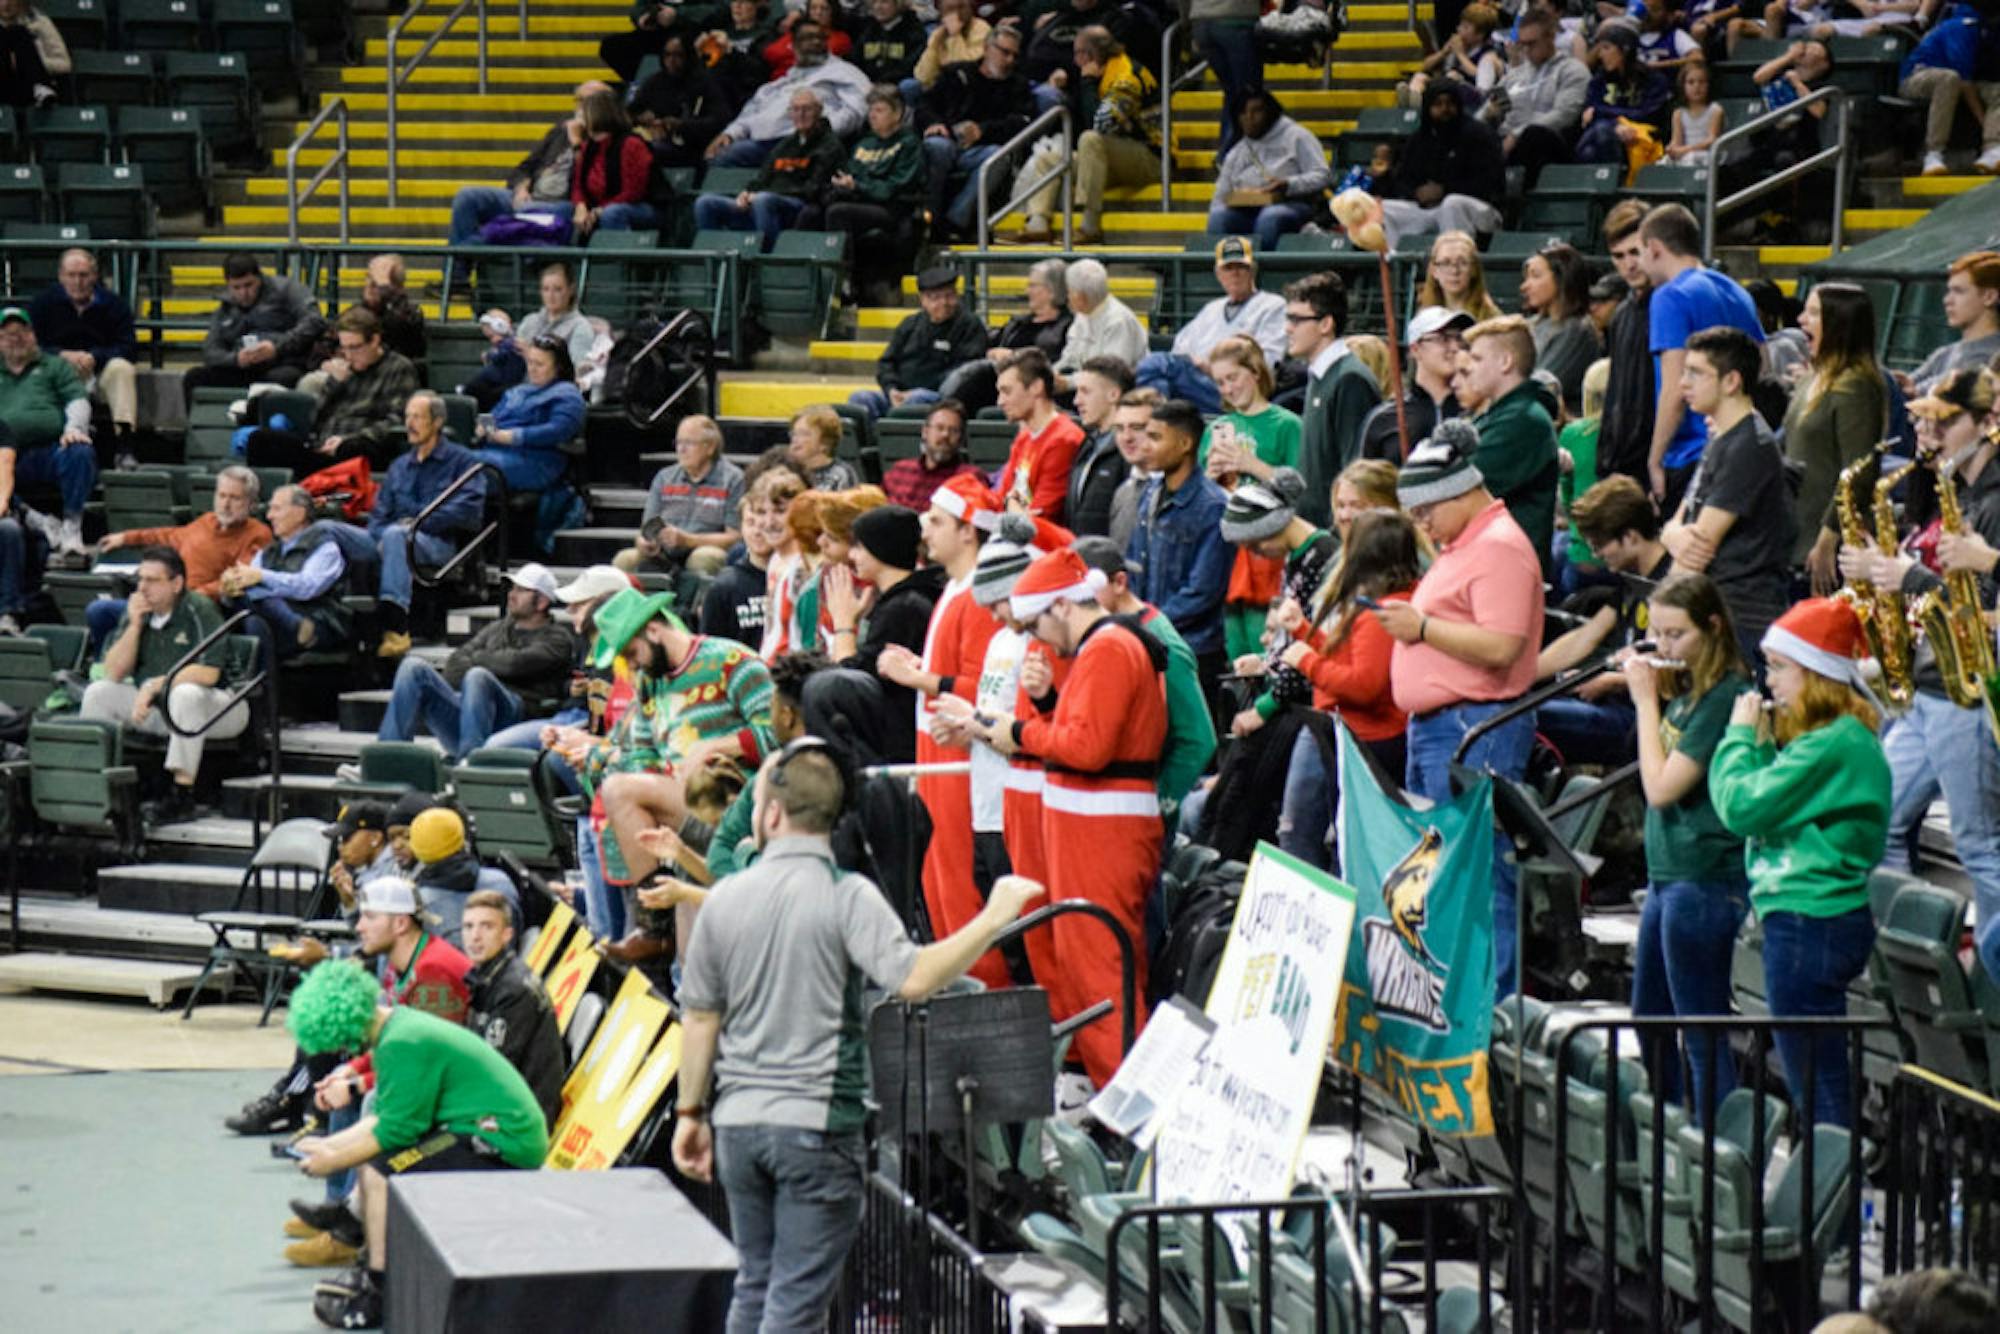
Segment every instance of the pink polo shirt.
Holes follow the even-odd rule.
[[[1540,563],[1532,544],[1501,501],[1496,500],[1478,514],[1454,540],[1445,546],[1410,598],[1413,606],[1425,616],[1524,637],[1524,650],[1512,665],[1495,672],[1454,658],[1424,642],[1396,643],[1391,660],[1391,686],[1396,705],[1413,716],[1458,704],[1513,699],[1533,686],[1543,627],[1544,604]]]

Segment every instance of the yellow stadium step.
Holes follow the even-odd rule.
[[[221,264],[176,264],[170,266],[171,285],[176,291],[207,290],[219,295],[225,283]],[[442,267],[417,263],[406,263],[406,285],[418,291],[442,281]],[[358,262],[350,266],[345,264],[338,270],[338,282],[342,289],[357,289],[366,281],[366,267]]]
[[[600,41],[596,39],[538,39],[496,38],[489,36],[487,45],[489,62],[503,60],[572,60],[596,57]],[[432,58],[476,60],[478,52],[477,39],[450,37],[439,42],[432,52]],[[365,58],[380,68],[387,55],[387,38],[369,39],[365,45]],[[398,58],[405,61],[421,43],[399,40]],[[496,30],[502,32],[518,31],[511,25],[503,25]]]
[[[1107,189],[1106,195],[1107,201],[1134,203],[1157,204],[1160,198],[1160,188],[1158,183],[1140,187],[1125,186]],[[1171,189],[1174,202],[1206,205],[1213,196],[1213,183],[1200,181],[1176,181]]]
[[[457,144],[478,143],[488,150],[518,144],[524,152],[538,144],[554,119],[552,115],[546,120],[433,122],[418,120],[400,120],[398,127],[399,140],[406,151],[412,142],[450,143]],[[379,119],[355,119],[350,122],[350,141],[384,141],[387,137],[386,121]],[[305,129],[306,122],[293,122],[290,132],[294,138]],[[331,130],[325,130],[327,144],[333,143]]]
[[[399,167],[403,169],[442,168],[466,169],[491,168],[503,173],[518,164],[524,152],[513,149],[415,149],[404,147],[398,154]],[[349,147],[350,167],[359,170],[386,168],[388,156],[386,148],[364,149]],[[332,147],[302,149],[298,158],[302,167],[316,168],[331,161],[337,150]]]
[[[1333,67],[1334,82],[1397,80],[1421,66],[1421,53],[1414,38],[1391,34],[1368,34],[1372,36],[1387,36],[1412,46],[1411,58],[1406,60],[1336,60]],[[1289,109],[1297,98],[1321,89],[1316,88],[1293,88],[1281,90],[1281,98]],[[1299,70],[1296,78],[1317,83],[1321,72],[1309,66],[1293,66],[1285,68]],[[1219,90],[1221,86],[1218,77],[1211,70],[1202,81],[1202,88]],[[1267,69],[1266,78],[1267,84],[1277,81],[1275,76]]]
[[[809,344],[809,355],[816,361],[827,361],[861,363],[871,363],[878,359],[887,346],[887,341],[812,340]]]
[[[600,63],[579,65],[545,66],[508,65],[489,63],[488,76],[489,90],[524,84],[562,88],[566,97],[577,83],[602,77],[609,71]],[[476,67],[471,65],[426,65],[413,70],[404,87],[444,84],[464,84],[469,90],[476,79]],[[386,73],[380,66],[345,67],[338,72],[343,85],[380,88],[386,86]]]
[[[360,227],[400,227],[419,232],[430,231],[433,241],[447,234],[450,218],[450,208],[356,206],[349,211],[352,225]],[[225,208],[225,222],[230,229],[262,226],[282,232],[289,222],[290,214],[288,207],[271,205],[230,205]],[[337,229],[341,214],[337,204],[329,206],[313,204],[300,210],[300,224]]]
[[[459,179],[407,178],[399,179],[399,196],[405,205],[429,200],[450,201],[459,189],[466,186],[489,186],[497,183],[495,178]],[[253,199],[271,198],[284,199],[291,197],[283,177],[271,178],[252,178],[246,182],[246,194]],[[386,179],[355,177],[350,180],[350,195],[357,200],[387,200],[388,188]],[[322,186],[317,199],[325,200],[335,185]],[[402,163],[405,168],[413,165],[405,156]],[[504,165],[510,166],[519,158],[517,154]]]
[[[1946,175],[1942,176],[1911,176],[1902,178],[1901,187],[1904,195],[1913,198],[1943,198],[1956,196],[1992,182],[1993,177],[1980,175]]]
[[[1300,112],[1312,110],[1350,110],[1394,105],[1394,91],[1389,89],[1373,90],[1335,88],[1288,91],[1281,96],[1288,115],[1301,120]],[[1174,114],[1177,121],[1184,114],[1203,111],[1219,112],[1223,104],[1223,94],[1217,90],[1180,92],[1174,96]]]
[[[1844,211],[1843,217],[1845,226],[1852,231],[1890,231],[1915,224],[1928,216],[1929,210],[1921,208],[1852,208]]]
[[[274,228],[267,225],[261,230],[203,235],[194,239],[204,246],[226,246],[232,249],[262,249],[281,248],[290,244],[282,225]],[[428,249],[434,253],[442,245],[442,232],[423,235],[407,234],[357,237],[352,244],[367,248],[369,253],[397,252],[410,256]],[[300,245],[331,246],[340,244],[336,226],[330,227],[302,227]]]
[[[1074,253],[1116,261],[1116,257],[1123,255],[1150,255],[1177,248],[1160,244],[1138,244],[1122,243],[1073,247]],[[1029,264],[1038,258],[1068,254],[1058,242],[1045,244],[1027,244],[995,246]],[[980,248],[968,242],[948,247],[953,252],[976,253]],[[1011,222],[1011,226],[1018,230],[1018,222]]]
[[[719,407],[721,416],[737,418],[787,418],[808,407],[820,404],[844,402],[854,391],[876,387],[872,377],[855,378],[829,377],[792,377],[784,380],[725,379],[719,386]]]
[[[917,310],[912,307],[866,307],[856,311],[857,332],[863,333],[892,331]],[[1016,311],[996,308],[988,311],[986,321],[989,327],[1001,327]],[[1148,315],[1144,312],[1134,312],[1143,327],[1149,323]],[[876,349],[872,355],[879,355],[882,344],[871,344]]]
[[[1190,151],[1182,145],[1191,141],[1212,143],[1219,139],[1220,131],[1218,116],[1220,101],[1207,108],[1183,112],[1177,99],[1175,119],[1172,124],[1176,154]],[[1303,118],[1293,116],[1294,120],[1323,140],[1334,138],[1353,129],[1356,121]]]
[[[529,37],[560,35],[588,35],[598,39],[627,28],[628,24],[608,17],[576,16],[552,16],[531,14],[529,21]],[[409,44],[413,52],[422,39],[443,26],[444,14],[434,15],[419,15],[411,19],[404,31],[405,38],[413,34],[420,40]],[[510,16],[499,20],[489,19],[493,31],[518,38],[519,29],[514,19]],[[459,25],[452,30],[458,34],[470,32],[469,26]],[[399,57],[404,48],[399,40]],[[629,12],[630,5],[621,7]]]
[[[1412,9],[1406,4],[1377,3],[1351,4],[1346,10],[1348,22],[1410,22],[1412,15]],[[1340,40],[1342,46],[1348,41],[1351,34],[1344,34]]]
[[[400,115],[425,112],[475,112],[487,115],[553,116],[574,113],[574,97],[569,90],[538,94],[528,93],[490,94],[475,100],[458,93],[402,93],[397,100]],[[386,110],[386,92],[343,92],[351,112],[382,112]],[[461,137],[469,137],[461,127]]]
[[[1111,293],[1128,302],[1135,299],[1151,300],[1157,295],[1157,281],[1151,277],[1113,274],[1108,278],[1108,285]],[[1017,297],[1025,296],[1026,274],[994,274],[989,281],[988,289],[994,296]],[[914,275],[905,275],[902,280],[902,290],[905,296],[916,296],[918,291]],[[1028,254],[1028,248],[1023,248],[1023,255]]]
[[[169,318],[208,318],[216,310],[219,297],[166,297],[160,302],[162,315]],[[460,321],[471,321],[477,318],[477,312],[468,304],[455,302],[449,317],[440,317],[440,302],[434,300],[418,302],[427,320],[435,322],[442,318]]]
[[[1814,263],[1829,258],[1831,254],[1831,247],[1826,245],[1765,245],[1756,248],[1758,263],[1763,266],[1799,266]]]

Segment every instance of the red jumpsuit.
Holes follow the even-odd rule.
[[[930,816],[932,831],[922,868],[923,890],[935,937],[942,940],[974,919],[984,905],[975,885],[970,776],[960,775],[919,777],[917,788]],[[923,669],[944,678],[944,689],[964,699],[974,698],[988,643],[999,624],[991,612],[969,596],[970,578],[951,581],[934,608],[923,650]],[[934,704],[919,693],[916,704],[917,763],[926,764],[967,760],[966,749],[941,747],[928,733]],[[989,951],[968,971],[992,989],[1010,984],[1004,961],[997,951]]]
[[[1018,750],[1010,759],[1003,800],[1003,831],[1011,872],[1045,885],[1049,884],[1044,845],[1042,800],[1046,776],[1040,757]],[[1036,983],[1049,992],[1053,1013],[1059,997],[1059,967],[1054,932],[1060,921],[1031,930],[1022,939]],[[1029,638],[1025,656],[1039,656],[1052,664],[1054,685],[1059,691],[1066,677],[1069,661],[1055,656],[1039,641]],[[1018,690],[1015,714],[1017,723],[1036,718],[1039,712],[1024,690]],[[1054,902],[1052,886],[1048,902]]]
[[[1047,773],[1043,794],[1043,850],[1051,903],[1081,897],[1106,907],[1126,929],[1134,946],[1136,1004],[1142,1005],[1145,988],[1144,905],[1157,880],[1163,839],[1155,782],[1166,735],[1166,708],[1161,669],[1148,643],[1126,626],[1106,618],[1086,632],[1052,709],[1015,726],[1021,748],[1043,758]],[[1036,976],[1049,987],[1054,1014],[1063,1018],[1108,997],[1115,1004],[1113,1013],[1077,1032],[1076,1047],[1092,1081],[1103,1088],[1121,1063],[1121,971],[1118,951],[1101,923],[1076,913],[1054,921],[1055,971]],[[1134,1016],[1135,1029],[1143,1023],[1143,1010]]]

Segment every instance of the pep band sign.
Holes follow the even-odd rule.
[[[1340,732],[1341,807],[1338,822],[1343,876],[1361,888],[1358,921],[1346,962],[1333,1047],[1335,1059],[1390,1094],[1411,1118],[1434,1133],[1458,1137],[1493,1134],[1488,1092],[1488,1047],[1494,990],[1492,930],[1493,797],[1490,778],[1450,801],[1416,812],[1385,795],[1344,727]]]
[[[1156,1199],[1218,1201],[1280,1197],[1290,1192],[1319,1084],[1338,999],[1338,983],[1355,917],[1354,889],[1266,844],[1260,844],[1250,864],[1243,892],[1204,1012],[1217,1028],[1161,1123],[1155,1167]]]

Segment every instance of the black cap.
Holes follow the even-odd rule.
[[[413,823],[417,815],[439,804],[439,799],[433,794],[412,791],[405,794],[389,807],[386,816],[386,828],[406,827]]]
[[[1593,281],[1588,290],[1588,299],[1593,302],[1602,301],[1622,301],[1629,293],[1629,285],[1621,275],[1614,271],[1600,276]]]
[[[957,269],[951,263],[935,263],[924,268],[917,275],[917,284],[919,291],[924,291],[948,288],[956,288],[959,278]]]
[[[344,805],[336,821],[329,827],[329,831],[336,840],[344,841],[355,833],[364,830],[385,832],[390,823],[388,810],[382,803],[366,800],[357,800]]]

